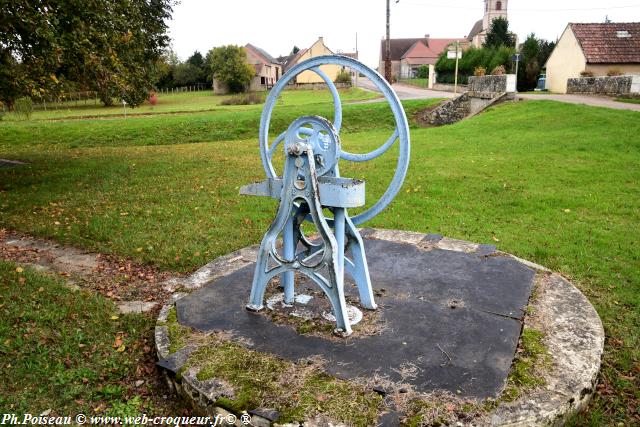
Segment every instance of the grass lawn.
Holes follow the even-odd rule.
[[[640,104],[640,98],[630,98],[620,97],[615,99],[616,101],[621,102],[637,104]]]
[[[430,232],[483,243],[495,243],[499,249],[542,264],[570,278],[592,300],[605,324],[607,338],[600,389],[588,413],[579,417],[574,423],[595,425],[633,422],[638,415],[640,364],[640,249],[640,123],[638,113],[542,101],[503,104],[460,124],[438,128],[412,129],[412,160],[406,183],[396,201],[367,226]],[[123,119],[14,123],[0,123],[0,157],[28,161],[23,167],[0,169],[0,226],[104,252],[113,253],[177,271],[191,271],[215,257],[259,241],[274,216],[274,201],[236,195],[240,185],[264,178],[256,142],[259,108],[234,110],[230,107],[206,114],[157,116]],[[346,106],[343,146],[353,152],[367,152],[384,142],[389,134],[389,113],[380,103]],[[343,176],[366,178],[369,204],[384,191],[393,173],[394,157],[390,155],[365,164],[340,163]],[[283,130],[298,114],[315,112],[331,116],[329,105],[279,106],[274,128]],[[434,101],[412,101],[405,104],[409,113]]]
[[[110,301],[93,293],[69,291],[61,280],[18,267],[14,264],[0,261],[0,364],[4,377],[0,384],[0,406],[4,413],[17,413],[20,420],[25,413],[38,414],[51,409],[51,416],[74,416],[78,413],[91,414],[96,407],[102,407],[101,413],[107,413],[113,416],[134,416],[140,412],[159,413],[170,410],[177,414],[179,409],[141,398],[149,387],[158,385],[149,383],[149,378],[154,378],[144,369],[153,369],[153,362],[144,347],[153,347],[152,319],[139,315],[118,315],[115,305]],[[143,385],[136,388],[134,383],[139,379],[146,380]]]
[[[146,102],[139,107],[126,109],[128,116],[168,113],[201,112],[219,109],[221,102],[231,97],[231,95],[214,95],[211,90],[196,92],[188,92],[172,94],[157,94],[158,100],[157,105],[153,106]],[[77,107],[72,101],[64,105],[66,108],[39,110],[33,113],[31,120],[44,120],[78,118],[86,118],[124,115],[123,106],[119,104],[109,107],[104,107],[100,104],[96,106],[90,102],[85,107],[82,100]],[[332,99],[329,91],[317,90],[291,90],[284,91],[279,102],[281,105],[298,106],[313,103],[328,102]],[[372,99],[379,97],[376,93],[356,88],[340,89],[341,99],[345,102],[351,102]],[[262,109],[262,105],[233,106],[234,110],[249,110],[253,111]],[[3,121],[25,121],[14,113],[9,113],[4,116]]]
[[[406,84],[423,88],[426,88],[428,85],[428,78],[412,78],[410,79],[400,79],[399,83],[402,83]]]

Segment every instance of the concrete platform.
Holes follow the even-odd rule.
[[[411,232],[364,229],[363,234],[378,311],[361,310],[363,318],[348,339],[331,336],[331,322],[324,316],[329,307],[318,288],[308,281],[300,280],[295,291],[308,296],[291,308],[279,308],[276,285],[268,293],[276,303],[258,314],[245,310],[253,272],[256,248],[248,248],[221,258],[204,267],[182,283],[173,283],[168,286],[190,292],[175,295],[175,301],[164,306],[156,332],[160,364],[170,372],[177,373],[197,346],[195,342],[173,354],[168,353],[169,339],[164,323],[169,310],[175,306],[178,323],[204,332],[223,331],[232,332],[235,341],[244,343],[253,349],[295,362],[301,359],[321,356],[327,373],[346,380],[355,380],[377,376],[408,386],[422,394],[448,392],[456,396],[480,400],[487,398],[499,399],[511,368],[523,324],[532,289],[536,286],[538,314],[529,320],[545,334],[545,343],[553,360],[545,388],[515,402],[505,403],[475,422],[479,425],[534,425],[561,421],[568,414],[583,407],[591,396],[599,367],[604,337],[599,318],[584,296],[565,280],[542,267],[498,251],[493,247]],[[294,318],[301,313],[317,327],[301,333]],[[194,375],[188,375],[173,386],[199,389]],[[357,309],[357,290],[347,279],[347,300]]]

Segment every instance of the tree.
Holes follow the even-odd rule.
[[[549,57],[553,51],[556,45],[556,42],[552,42],[545,40],[539,40],[539,44],[540,50],[538,60],[540,66],[544,68]]]
[[[515,36],[509,32],[509,24],[507,20],[501,16],[492,20],[490,27],[483,45],[483,47],[491,49],[496,49],[501,46],[514,47],[515,43]]]
[[[537,82],[541,67],[539,63],[540,43],[533,32],[526,39],[522,46],[521,52],[522,58],[522,67],[519,68],[518,83],[518,90],[525,91],[534,89],[537,85]]]
[[[129,0],[125,2],[114,0],[94,0],[90,2],[82,2],[75,0],[17,0],[4,4],[0,11],[0,98],[11,103],[18,95],[39,96],[50,95],[55,96],[62,92],[68,82],[73,82],[83,89],[96,90],[105,105],[111,104],[114,97],[122,97],[132,106],[140,105],[146,98],[156,76],[157,62],[169,41],[166,21],[171,17],[173,0]]]
[[[256,70],[247,61],[246,53],[243,47],[232,45],[228,45],[212,49],[211,54],[211,65],[214,78],[225,84],[231,93],[237,93],[245,91],[254,75]]]
[[[196,50],[193,55],[187,59],[186,63],[196,68],[199,71],[192,82],[193,83],[201,83],[205,81],[207,73],[205,62],[203,56]]]
[[[197,67],[189,62],[185,62],[177,65],[173,71],[173,81],[175,85],[180,86],[188,86],[197,83],[201,82],[202,71]]]
[[[202,68],[204,65],[204,60],[201,54],[196,50],[187,60],[186,62],[199,68]]]

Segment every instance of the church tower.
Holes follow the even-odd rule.
[[[490,29],[492,21],[496,18],[501,17],[507,20],[507,12],[508,0],[485,0],[485,11],[483,21],[483,29],[485,33]]]

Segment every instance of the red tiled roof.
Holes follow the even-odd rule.
[[[640,22],[634,23],[573,23],[569,24],[579,43],[584,53],[588,63],[604,63],[608,64],[623,63],[640,63]]]
[[[426,38],[409,38],[405,39],[390,39],[390,59],[393,61],[399,61],[405,53],[409,49],[417,42],[421,42],[427,45],[428,39]],[[386,54],[386,39],[381,40],[381,57],[384,61]]]
[[[438,57],[451,43],[458,41],[465,44],[467,39],[456,39],[414,38],[412,39],[391,39],[391,61],[397,61],[404,59],[410,62],[410,58],[435,58],[436,61]],[[384,60],[385,56],[386,40],[381,40],[381,59]],[[435,64],[435,62],[423,62],[426,64],[431,63]]]
[[[435,64],[437,61],[441,53],[451,44],[461,40],[458,39],[428,39],[429,45],[428,47],[421,41],[416,42],[412,47],[408,49],[402,57],[403,60],[412,65],[418,65]]]

